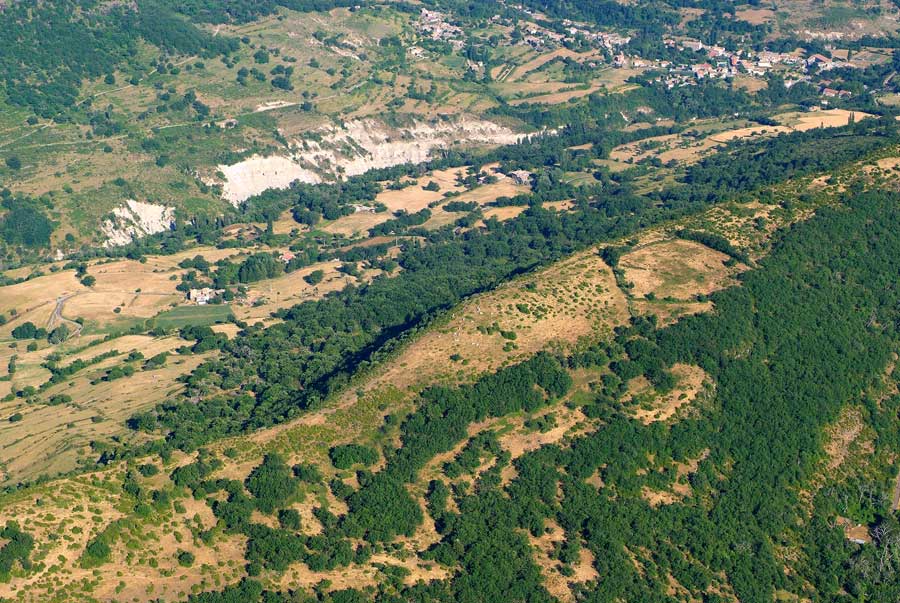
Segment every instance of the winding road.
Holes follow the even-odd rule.
[[[70,338],[79,336],[82,330],[82,325],[77,322],[65,318],[62,314],[66,301],[79,294],[74,293],[72,294],[63,294],[56,299],[56,304],[47,324],[47,330],[51,332],[58,326],[65,324],[70,328]]]

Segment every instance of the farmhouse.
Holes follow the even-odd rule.
[[[849,518],[838,516],[835,523],[838,527],[842,528],[846,539],[853,543],[861,545],[872,543],[872,538],[869,532],[868,527],[862,524],[854,524]]]
[[[188,294],[188,300],[194,302],[199,305],[205,305],[211,301],[214,298],[225,292],[221,289],[201,288],[199,289],[191,289]]]
[[[820,54],[814,54],[806,59],[805,63],[808,67],[813,65],[817,65],[820,70],[827,70],[831,69],[835,66],[834,62],[830,59]]]
[[[514,170],[516,171],[511,171],[508,175],[512,178],[515,183],[519,185],[530,185],[531,183],[532,176],[531,172],[524,170]]]
[[[832,88],[824,87],[821,93],[823,97],[830,98],[841,98],[843,99],[850,98],[851,94],[849,91],[843,90],[837,90]]]

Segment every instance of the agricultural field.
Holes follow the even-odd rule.
[[[754,125],[750,122],[713,120],[699,121],[683,133],[651,137],[619,146],[613,149],[606,164],[624,169],[631,165],[653,158],[665,165],[689,165],[722,149],[729,142],[780,135],[792,132],[802,132],[820,128],[842,127],[858,120],[869,118],[870,114],[839,109],[824,109],[815,111],[783,113],[772,117],[779,125]]]

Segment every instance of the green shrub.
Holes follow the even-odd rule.
[[[262,464],[253,470],[248,477],[245,484],[248,491],[256,497],[257,508],[264,513],[272,513],[277,507],[282,505],[295,494],[297,486],[297,481],[291,474],[290,470],[280,455],[272,453],[265,456]]]
[[[195,560],[195,556],[189,551],[180,550],[177,555],[177,563],[183,567],[188,567],[192,566]]]
[[[159,469],[156,465],[151,463],[142,464],[138,467],[138,471],[145,477],[150,477],[159,473]]]
[[[81,560],[82,567],[87,568],[96,567],[109,561],[111,554],[111,548],[104,533],[88,542]]]
[[[348,469],[355,464],[361,464],[366,466],[370,466],[378,461],[379,456],[376,450],[366,446],[355,444],[333,446],[329,451],[329,456],[334,466],[339,469]]]

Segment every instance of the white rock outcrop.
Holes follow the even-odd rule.
[[[292,182],[298,180],[305,183],[319,183],[323,180],[320,175],[292,158],[278,155],[265,157],[258,155],[254,155],[249,158],[232,165],[219,165],[218,170],[224,175],[223,192],[223,197],[236,206],[248,198],[265,190],[273,188],[283,189],[289,187]]]
[[[492,122],[465,117],[431,123],[417,122],[407,127],[393,128],[373,119],[356,120],[316,131],[314,136],[293,141],[290,154],[265,157],[255,155],[236,164],[217,166],[224,176],[223,197],[235,205],[270,188],[287,188],[294,181],[314,184],[344,176],[360,175],[372,169],[385,168],[407,163],[421,163],[432,159],[435,150],[465,143],[512,144],[520,141],[527,136]]]
[[[111,218],[104,220],[100,228],[106,238],[105,247],[111,247],[125,245],[145,236],[173,229],[175,219],[173,207],[142,202],[128,200],[121,206],[113,209]]]

